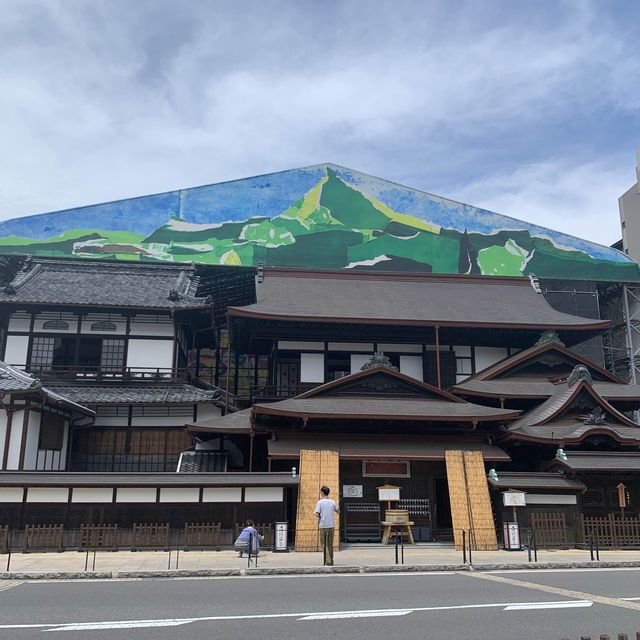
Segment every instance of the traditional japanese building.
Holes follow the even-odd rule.
[[[633,381],[631,362],[620,355],[612,337],[620,327],[619,286],[640,281],[639,265],[615,250],[329,165],[1,223],[0,241],[0,387],[3,411],[0,427],[0,527],[56,523],[75,530],[84,524],[133,526],[136,522],[221,525],[229,542],[238,523],[248,516],[267,524],[286,519],[296,531],[297,548],[312,547],[309,517],[320,483],[328,483],[342,501],[341,536],[346,540],[379,540],[384,513],[376,494],[379,485],[395,485],[414,523],[417,541],[457,539],[461,530],[475,530],[477,547],[495,548],[501,523],[514,515],[502,505],[502,494],[511,489],[527,494],[520,521],[541,530],[564,523],[564,543],[581,542],[588,518],[611,515],[618,485],[624,484],[626,516],[638,514],[640,495],[638,468],[640,389]]]

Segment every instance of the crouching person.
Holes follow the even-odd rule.
[[[250,519],[246,521],[246,525],[234,543],[234,549],[239,553],[239,557],[243,557],[243,553],[248,553],[251,548],[251,555],[258,555],[260,547],[260,543],[264,538],[255,528],[255,524],[253,520]]]

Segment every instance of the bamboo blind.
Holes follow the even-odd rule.
[[[297,511],[295,545],[295,551],[320,551],[317,515],[315,513],[315,507],[320,495],[320,487],[326,484],[331,490],[330,497],[338,503],[339,499],[339,456],[337,451],[325,450],[300,450],[300,480]],[[334,548],[339,548],[339,518],[336,513]]]

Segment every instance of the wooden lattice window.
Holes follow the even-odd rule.
[[[69,323],[63,320],[57,319],[49,320],[43,323],[42,328],[46,330],[58,330],[65,331],[69,330]]]
[[[582,497],[582,505],[586,507],[596,507],[605,506],[605,493],[603,488],[599,488],[595,489],[589,489],[585,491]]]
[[[91,324],[91,331],[102,332],[113,332],[117,331],[117,327],[115,323],[108,321],[98,321]]]

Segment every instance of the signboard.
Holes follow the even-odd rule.
[[[288,522],[275,522],[274,551],[279,552],[288,552]]]
[[[379,496],[379,501],[396,501],[400,500],[400,487],[395,486],[391,485],[384,485],[377,488]]]
[[[508,550],[520,550],[521,547],[519,525],[515,522],[505,522],[503,525],[504,547]]]
[[[410,465],[409,461],[395,460],[363,460],[362,465],[362,473],[363,477],[410,477]]]
[[[343,485],[343,489],[342,493],[343,497],[354,498],[363,498],[363,485]]]
[[[526,506],[526,496],[525,492],[509,491],[503,493],[503,505],[510,507],[517,507]]]

